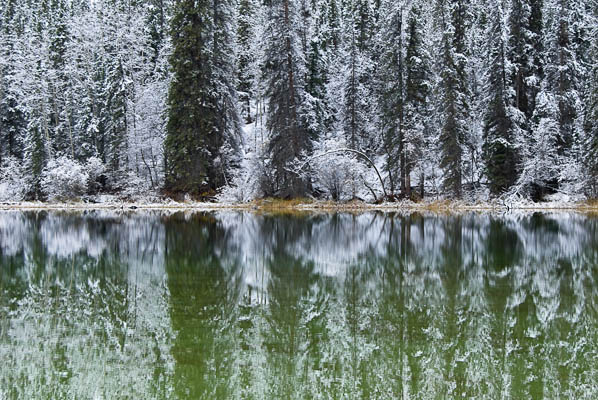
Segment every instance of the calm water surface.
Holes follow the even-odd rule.
[[[598,399],[598,219],[572,214],[426,216],[393,214],[268,216],[231,212],[185,214],[93,212],[74,214],[47,212],[0,212],[0,399]]]

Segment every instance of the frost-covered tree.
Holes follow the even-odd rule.
[[[305,104],[305,60],[301,45],[301,38],[299,30],[299,11],[297,2],[290,0],[272,0],[267,6],[268,24],[264,33],[264,42],[266,47],[264,76],[266,83],[268,129],[270,133],[270,141],[268,149],[271,176],[264,180],[265,185],[264,190],[265,194],[284,197],[306,195],[311,189],[310,179],[293,170],[293,165],[307,155],[310,151],[312,144],[305,118],[309,111],[302,108]]]
[[[543,24],[542,16],[543,0],[513,0],[508,19],[508,42],[506,46],[506,54],[509,64],[507,71],[507,76],[513,87],[513,103],[516,108],[523,113],[526,119],[525,129],[529,129],[528,121],[532,118],[535,107],[535,99],[543,74],[542,64],[543,60],[542,54],[543,44],[542,38]]]
[[[256,55],[253,51],[252,44],[256,39],[254,26],[258,10],[258,4],[253,0],[239,0],[238,22],[237,33],[237,46],[238,44],[236,66],[238,78],[238,83],[239,103],[241,107],[241,114],[247,123],[252,123],[251,102],[253,95],[254,71],[252,67],[255,62]]]
[[[515,187],[515,192],[524,196],[539,200],[547,193],[556,189],[558,172],[560,168],[557,142],[559,135],[559,120],[558,101],[555,96],[542,87],[536,99],[535,118],[537,122],[533,127],[527,145],[521,150],[522,164],[521,172]]]
[[[430,57],[425,39],[425,22],[420,4],[414,4],[409,13],[407,24],[407,33],[408,37],[405,64],[406,81],[405,86],[404,124],[405,131],[404,136],[405,147],[404,178],[406,194],[411,196],[411,175],[415,172],[416,168],[419,169],[419,180],[420,196],[424,197],[425,167],[425,156],[429,152],[431,108],[428,104],[430,100],[432,81],[431,83]]]
[[[345,20],[343,57],[344,71],[344,102],[342,111],[345,134],[351,149],[372,150],[376,147],[373,141],[371,118],[373,114],[372,110],[374,95],[372,88],[373,78],[373,66],[371,56],[373,42],[372,39],[373,33],[371,4],[369,0],[351,0],[347,2],[345,10],[346,14]]]
[[[384,49],[382,54],[379,72],[380,76],[380,123],[382,131],[382,145],[386,158],[385,169],[389,178],[391,195],[395,194],[395,187],[400,190],[401,195],[407,194],[407,178],[406,166],[407,162],[404,118],[405,114],[405,53],[404,46],[405,40],[404,18],[406,4],[392,1],[384,3],[382,36],[381,45]],[[417,57],[414,53],[417,37],[409,37],[415,41],[411,44],[412,57]]]
[[[509,105],[509,94],[510,88],[507,75],[506,42],[506,31],[504,25],[504,11],[502,5],[499,3],[493,6],[489,14],[490,22],[490,28],[488,32],[488,46],[489,52],[486,91],[488,98],[488,106],[485,118],[484,129],[484,138],[483,153],[490,192],[495,195],[500,195],[509,189],[515,182],[517,178],[517,151],[516,147],[517,123],[517,114]]]
[[[20,102],[22,95],[23,88],[18,79],[19,70],[23,67],[23,56],[22,39],[19,34],[22,17],[18,1],[8,0],[2,11],[2,26],[0,26],[0,49],[2,56],[0,60],[0,165],[5,157],[14,157],[18,159],[22,157],[24,133],[26,129],[27,122],[23,110],[23,106]]]
[[[165,146],[166,156],[166,188],[175,192],[179,191],[197,194],[217,189],[225,183],[238,146],[239,125],[232,65],[234,54],[231,47],[233,36],[231,21],[232,10],[230,0],[196,1],[181,0],[176,3],[171,25],[173,50],[171,61],[174,76],[169,90],[168,105],[169,116]]]
[[[463,164],[463,148],[468,135],[467,117],[469,96],[466,79],[465,62],[467,57],[465,45],[465,36],[467,13],[467,7],[466,0],[437,1],[436,13],[437,25],[441,33],[441,37],[438,50],[439,58],[442,63],[440,67],[440,80],[439,89],[440,93],[439,108],[442,127],[439,138],[442,153],[440,166],[443,170],[444,189],[447,195],[458,198],[462,196]]]
[[[586,173],[585,177],[587,182],[585,190],[588,195],[592,197],[598,197],[598,42],[594,41],[589,50],[589,62],[588,71],[590,75],[584,94],[584,123],[585,143],[584,162]],[[595,8],[593,14],[590,14],[590,21],[594,21],[593,28],[589,29],[590,35],[594,37],[598,34],[598,8]]]

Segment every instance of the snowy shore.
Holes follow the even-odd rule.
[[[418,202],[404,201],[375,204],[360,201],[338,202],[314,200],[296,201],[272,200],[267,199],[243,203],[231,202],[205,202],[189,201],[179,202],[169,199],[153,199],[133,201],[123,201],[116,198],[97,199],[93,202],[79,201],[55,202],[0,202],[0,210],[65,210],[80,211],[97,209],[134,211],[139,210],[184,210],[207,211],[225,210],[268,211],[274,212],[287,210],[304,211],[348,211],[352,212],[381,211],[389,212],[400,211],[456,212],[477,211],[499,211],[503,212],[514,211],[559,211],[598,212],[598,202],[574,201],[560,199],[541,203],[523,200],[510,202],[502,201],[467,202],[466,201],[430,200]]]

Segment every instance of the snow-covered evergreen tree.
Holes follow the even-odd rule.
[[[487,36],[489,53],[488,58],[487,86],[486,91],[488,98],[488,106],[484,126],[484,157],[489,188],[492,194],[499,195],[507,191],[515,182],[517,178],[517,164],[518,160],[516,147],[517,125],[518,119],[524,118],[509,106],[509,96],[510,89],[507,72],[506,48],[507,50],[504,10],[500,2],[493,5],[489,14],[490,26]]]
[[[465,63],[467,57],[465,45],[465,36],[467,13],[466,0],[437,1],[436,13],[437,25],[441,33],[441,39],[437,49],[441,59],[439,88],[440,94],[439,107],[442,126],[439,138],[442,156],[440,165],[443,170],[443,186],[447,195],[456,198],[461,198],[463,193],[462,187],[463,173],[463,157],[464,145],[468,137],[467,115],[469,106],[468,102],[469,98],[466,78]]]
[[[232,7],[230,0],[218,0],[197,2],[184,0],[176,3],[172,23],[172,34],[173,50],[171,61],[174,75],[169,92],[169,116],[165,146],[166,150],[166,189],[198,194],[216,189],[225,184],[231,163],[238,151],[239,120],[236,106],[235,81],[232,72],[234,57],[232,50],[233,31],[231,23]]]
[[[290,0],[272,0],[267,6],[268,24],[264,34],[264,42],[266,47],[264,76],[266,83],[268,129],[270,133],[269,154],[269,176],[264,178],[264,192],[268,195],[275,195],[283,197],[293,197],[307,194],[311,189],[311,179],[292,168],[298,163],[311,151],[312,143],[305,117],[309,114],[310,110],[304,110],[306,96],[305,87],[305,56],[303,52],[300,31],[298,2]]]

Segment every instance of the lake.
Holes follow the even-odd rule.
[[[262,215],[242,212],[89,211],[85,213],[0,211],[0,399],[594,399],[598,398],[598,218],[572,213],[531,213],[439,215],[378,213],[344,214]]]

